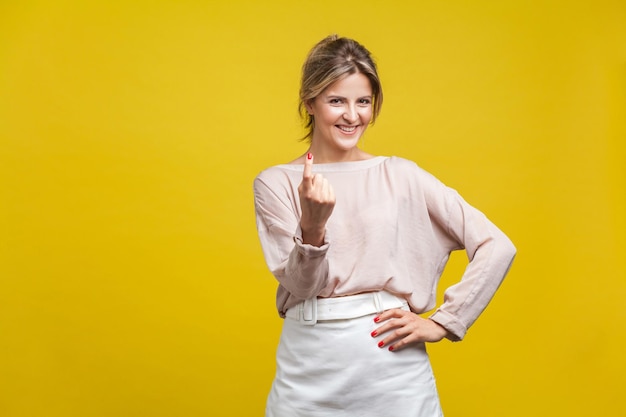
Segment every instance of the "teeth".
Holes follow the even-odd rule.
[[[356,126],[338,126],[342,131],[349,132],[353,132],[356,128]]]

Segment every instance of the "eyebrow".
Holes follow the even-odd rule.
[[[328,94],[327,93],[326,98],[335,98],[346,99],[347,97],[342,96],[335,94]],[[363,96],[357,97],[357,99],[370,98],[370,99],[374,96],[370,95],[365,95]]]

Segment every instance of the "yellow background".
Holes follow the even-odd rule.
[[[626,4],[622,1],[278,1],[5,1],[0,2],[0,417],[261,416],[274,371],[274,354],[281,323],[274,309],[275,282],[266,269],[256,235],[251,187],[254,176],[266,167],[295,158],[307,148],[296,140],[304,133],[296,112],[299,69],[310,46],[333,31],[362,41],[377,57],[386,96],[380,120],[365,136],[366,151],[412,159],[456,189],[510,235],[519,251],[514,267],[494,301],[461,343],[441,342],[430,349],[446,416],[625,416],[626,270],[624,264],[626,199]],[[442,283],[453,283],[462,271],[464,254],[454,256]]]

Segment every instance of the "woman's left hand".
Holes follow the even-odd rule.
[[[385,336],[378,344],[379,348],[387,347],[391,351],[396,351],[415,343],[432,342],[437,342],[443,339],[448,333],[446,329],[439,324],[429,319],[425,319],[412,312],[400,309],[392,309],[386,311],[374,318],[375,323],[384,323],[380,327],[374,330],[371,334],[372,337]]]

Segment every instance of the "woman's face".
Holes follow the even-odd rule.
[[[343,78],[332,84],[311,102],[307,106],[308,113],[314,116],[314,127],[312,139],[312,148],[334,159],[343,159],[342,154],[344,155],[355,149],[360,139],[372,119],[372,88],[369,80],[363,73],[354,73]]]

